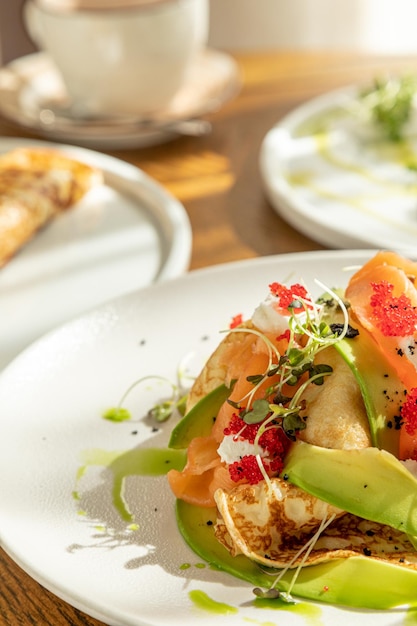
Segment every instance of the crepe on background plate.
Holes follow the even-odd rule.
[[[103,181],[102,173],[96,168],[72,158],[57,150],[49,149],[17,148],[0,156],[0,267],[6,264],[14,254],[51,220],[59,214],[73,207],[93,187]]]

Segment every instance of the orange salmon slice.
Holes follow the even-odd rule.
[[[345,294],[350,304],[352,319],[357,319],[362,326],[371,336],[377,349],[376,358],[379,350],[396,371],[400,385],[409,391],[417,387],[417,333],[416,329],[417,313],[417,291],[416,286],[417,264],[393,252],[379,252],[358,271],[354,275],[347,286]],[[417,435],[410,436],[403,427],[400,434],[400,458],[405,459],[415,455],[417,448]],[[385,292],[390,289],[389,298],[378,303],[378,290]]]

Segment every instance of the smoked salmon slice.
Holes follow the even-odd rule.
[[[224,433],[237,409],[227,400],[221,407],[214,423],[211,435],[207,437],[196,437],[190,444],[187,451],[187,463],[182,471],[172,470],[168,473],[168,481],[175,496],[191,504],[207,507],[215,507],[214,493],[219,488],[229,491],[239,483],[231,479],[227,465],[222,462],[217,450],[224,437]],[[254,385],[250,378],[267,372],[271,362],[269,353],[264,341],[252,335],[241,345],[237,345],[235,353],[231,351],[229,355],[230,362],[228,370],[231,377],[237,379],[229,398],[232,403],[241,403],[244,407],[248,402],[249,395],[254,389]],[[273,384],[275,377],[269,377],[254,391],[251,401],[264,396],[266,388]],[[288,344],[287,340],[274,342],[282,348]]]
[[[394,252],[379,252],[352,277],[345,291],[346,297],[350,304],[352,320],[357,319],[365,331],[369,333],[377,348],[376,359],[379,351],[388,361],[396,372],[400,383],[404,388],[404,394],[413,394],[417,387],[417,291],[416,287],[417,271],[417,263],[409,260]],[[415,424],[402,424],[400,435],[400,459],[406,459],[417,455],[417,419]]]

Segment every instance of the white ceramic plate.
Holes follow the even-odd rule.
[[[59,113],[56,108],[66,103],[66,91],[56,70],[46,53],[35,53],[15,60],[0,70],[0,113],[7,119],[38,133],[48,139],[67,142],[91,148],[106,149],[142,147],[162,143],[172,139],[181,133],[181,126],[176,130],[173,125],[214,111],[236,94],[240,87],[240,77],[238,67],[233,58],[226,54],[218,51],[207,49],[199,57],[190,70],[188,80],[174,98],[168,109],[148,120],[139,119],[123,120],[119,123],[116,118],[111,124],[109,120],[81,121]],[[55,109],[56,115],[51,116],[51,107]]]
[[[188,268],[192,240],[190,224],[184,207],[158,184],[137,168],[120,160],[81,148],[23,140],[0,138],[0,152],[5,152],[18,146],[46,146],[58,148],[69,155],[99,167],[104,172],[105,184],[93,190],[77,206],[54,220],[17,254],[0,272],[0,369],[25,347],[44,332],[109,299],[157,281],[177,276]]]
[[[276,211],[295,228],[328,247],[359,248],[369,247],[399,249],[415,247],[417,239],[417,134],[410,135],[405,143],[389,143],[379,138],[372,128],[366,128],[364,123],[358,121],[349,110],[359,89],[355,87],[326,94],[302,105],[287,116],[266,134],[261,151],[260,165],[267,195]]]
[[[112,423],[101,418],[103,411],[116,404],[130,384],[143,376],[160,375],[175,383],[179,364],[193,352],[187,370],[197,370],[221,338],[219,331],[227,328],[232,316],[240,312],[247,318],[266,293],[269,282],[303,278],[313,290],[315,277],[331,286],[346,284],[349,274],[345,267],[363,263],[370,253],[337,251],[267,257],[192,272],[172,281],[154,285],[114,301],[50,333],[21,354],[0,376],[0,538],[5,549],[29,574],[66,601],[109,624],[120,626],[171,626],[269,624],[283,623],[287,626],[391,626],[403,625],[403,611],[354,611],[323,605],[297,613],[253,607],[252,586],[204,565],[183,542],[174,520],[174,499],[163,476],[145,477],[126,471],[126,460],[147,447],[164,448],[173,423],[168,422],[155,433],[148,419],[142,417],[154,402],[163,398],[168,389],[149,380],[132,394],[124,404],[132,413],[133,422]],[[124,522],[111,502],[116,465],[125,475],[124,502],[134,519]],[[211,600],[229,605],[235,612],[215,614],[195,606],[188,595],[193,590],[203,591]],[[136,530],[129,529],[130,522],[136,523]],[[110,466],[111,458],[120,460]],[[120,483],[114,493],[120,493]]]

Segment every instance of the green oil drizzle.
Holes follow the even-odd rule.
[[[314,182],[314,174],[304,172],[301,176],[297,174],[291,174],[286,177],[290,185],[298,186],[302,186],[309,189],[321,198],[341,203],[349,206],[365,214],[375,216],[376,212],[367,206],[367,202],[370,198],[369,194],[363,197],[359,195],[355,197],[351,197],[334,192],[319,185]],[[402,226],[394,220],[390,220],[380,215],[379,214],[378,219],[391,223],[395,223],[398,228]],[[378,198],[386,197],[386,191],[384,194],[382,191],[378,194]],[[409,227],[403,227],[409,232]],[[376,195],[373,200],[377,199]]]
[[[137,448],[124,452],[93,449],[82,452],[82,464],[77,473],[77,484],[90,466],[99,466],[108,468],[113,473],[112,498],[113,504],[122,519],[127,522],[133,522],[133,517],[124,498],[124,482],[128,476],[159,476],[164,475],[171,469],[183,470],[185,462],[185,452],[181,450],[174,450],[162,448]],[[73,492],[73,498],[79,500],[79,493],[77,489]]]
[[[189,598],[191,599],[195,606],[211,613],[224,615],[238,612],[237,608],[227,604],[213,600],[204,592],[200,590],[193,590],[189,592]]]
[[[265,621],[260,622],[260,621],[250,618],[244,618],[244,621],[251,624],[255,624],[258,626],[277,626],[277,624],[275,622]]]
[[[417,609],[416,607],[412,607],[407,610],[406,614],[404,619],[403,626],[417,626]]]
[[[395,197],[401,196],[414,198],[417,194],[417,184],[398,183],[378,176],[371,170],[354,163],[345,160],[332,152],[329,132],[323,131],[313,135],[316,145],[318,154],[325,161],[337,169],[349,172],[371,182],[376,188],[355,196],[351,196],[333,191],[324,187],[315,180],[316,174],[312,171],[295,171],[287,174],[286,179],[291,186],[306,187],[319,197],[349,206],[358,211],[376,218],[380,221],[404,231],[409,234],[413,233],[417,234],[417,229],[411,224],[398,221],[394,213],[392,217],[380,213],[377,209],[372,208],[372,203],[379,200],[385,200],[388,196]],[[413,170],[417,170],[417,155],[412,146],[406,140],[395,144],[387,143],[377,143],[378,157],[384,158],[389,162]]]
[[[322,615],[322,609],[314,605],[302,602],[298,602],[290,603],[277,599],[258,598],[253,602],[255,607],[265,609],[269,609],[292,612],[299,615],[307,620],[310,626],[323,626]]]
[[[331,150],[330,139],[328,133],[323,133],[315,137],[318,152],[322,158],[339,169],[354,173],[383,187],[385,191],[390,188],[396,193],[407,196],[415,196],[417,189],[417,185],[407,185],[395,183],[391,181],[376,175],[369,169],[344,160],[340,157],[336,156]],[[383,156],[388,160],[404,167],[410,170],[410,163],[415,163],[416,155],[409,143],[405,142],[393,144],[378,144],[378,153],[380,157]]]
[[[297,138],[312,136],[326,132],[328,128],[339,120],[343,120],[346,116],[345,110],[339,106],[336,106],[314,115],[306,119],[295,128],[292,135]]]
[[[291,612],[305,618],[309,626],[323,626],[321,609],[313,605],[299,602],[295,603],[289,603],[276,599],[272,600],[264,599],[256,599],[253,604],[256,608],[277,610]],[[195,606],[210,613],[223,614],[238,613],[238,608],[212,599],[204,592],[200,590],[194,590],[189,592],[189,596]],[[259,622],[250,618],[244,618],[249,623],[254,623],[260,626],[274,626],[272,622]]]
[[[115,422],[119,422],[126,421],[131,419],[131,413],[126,409],[122,407],[112,407],[103,413],[103,418],[107,420]]]

